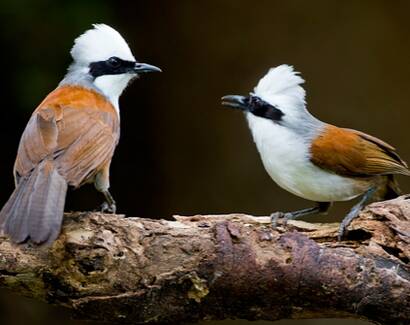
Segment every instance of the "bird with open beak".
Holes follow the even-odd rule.
[[[393,147],[377,138],[356,130],[341,128],[325,123],[312,116],[306,108],[305,92],[301,85],[304,81],[291,66],[282,65],[271,69],[259,82],[252,93],[248,96],[229,95],[222,98],[222,104],[244,111],[255,142],[265,168],[269,175],[280,187],[302,198],[316,202],[316,206],[301,210],[283,213],[279,212],[271,214],[272,222],[275,226],[279,218],[282,222],[311,214],[326,213],[333,202],[350,200],[362,195],[360,200],[351,210],[343,220],[339,229],[339,241],[343,238],[346,228],[368,202],[397,197],[401,193],[394,178],[394,174],[410,175],[407,165],[399,156]]]
[[[23,243],[29,241],[35,244],[47,244],[53,242],[59,235],[63,217],[67,186],[78,187],[86,183],[94,183],[96,189],[104,195],[106,200],[102,211],[115,213],[116,209],[115,201],[109,191],[109,168],[120,134],[119,97],[130,81],[142,73],[162,71],[155,66],[138,62],[134,57],[126,41],[117,31],[105,24],[97,24],[77,38],[71,51],[73,62],[70,66],[67,73],[56,89],[49,94],[33,113],[22,135],[14,167],[14,175],[16,188],[0,213],[0,228],[16,243]]]

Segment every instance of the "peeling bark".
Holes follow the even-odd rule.
[[[402,197],[391,201],[372,204],[351,224],[345,241],[337,242],[337,224],[311,224],[300,221],[290,221],[286,228],[271,229],[268,218],[237,214],[184,217],[176,216],[174,221],[156,220],[90,213],[72,213],[66,215],[62,236],[50,247],[14,246],[5,238],[0,238],[0,285],[25,295],[70,308],[75,316],[83,319],[127,323],[173,323],[211,319],[241,318],[252,320],[274,320],[294,318],[361,318],[382,324],[410,324],[410,197]]]

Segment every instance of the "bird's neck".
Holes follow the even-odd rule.
[[[125,89],[133,76],[129,74],[122,74],[120,75],[107,75],[101,76],[96,78],[93,83],[96,88],[101,91],[101,93],[105,95],[111,102],[118,111],[119,107],[119,98],[122,93]]]
[[[88,73],[89,69],[85,67],[86,68],[70,68],[62,81],[60,82],[59,86],[69,85],[76,86],[84,87],[95,91],[107,98],[114,107],[119,115],[119,98],[122,93],[127,86],[129,82],[132,78],[132,76],[127,74],[119,75],[109,75],[101,76],[95,79]]]
[[[316,136],[318,132],[320,132],[326,124],[318,119],[314,116],[303,106],[296,114],[285,120],[287,121],[283,124],[295,133],[305,138],[312,138]]]

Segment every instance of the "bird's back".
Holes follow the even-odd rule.
[[[51,157],[55,162],[59,171],[70,185],[77,186],[86,181],[102,166],[111,159],[119,139],[119,118],[113,105],[102,95],[93,90],[75,86],[62,86],[50,93],[34,112],[25,130],[21,139],[15,164],[15,174],[17,179],[28,174],[36,165],[46,157]]]

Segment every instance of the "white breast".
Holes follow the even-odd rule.
[[[363,193],[369,188],[370,184],[366,180],[360,181],[354,180],[331,173],[319,168],[312,163],[309,158],[309,145],[303,137],[288,129],[269,120],[255,116],[251,113],[247,113],[248,122],[255,142],[266,170],[271,177],[279,186],[296,195],[309,200],[320,202],[344,201],[349,200]]]

